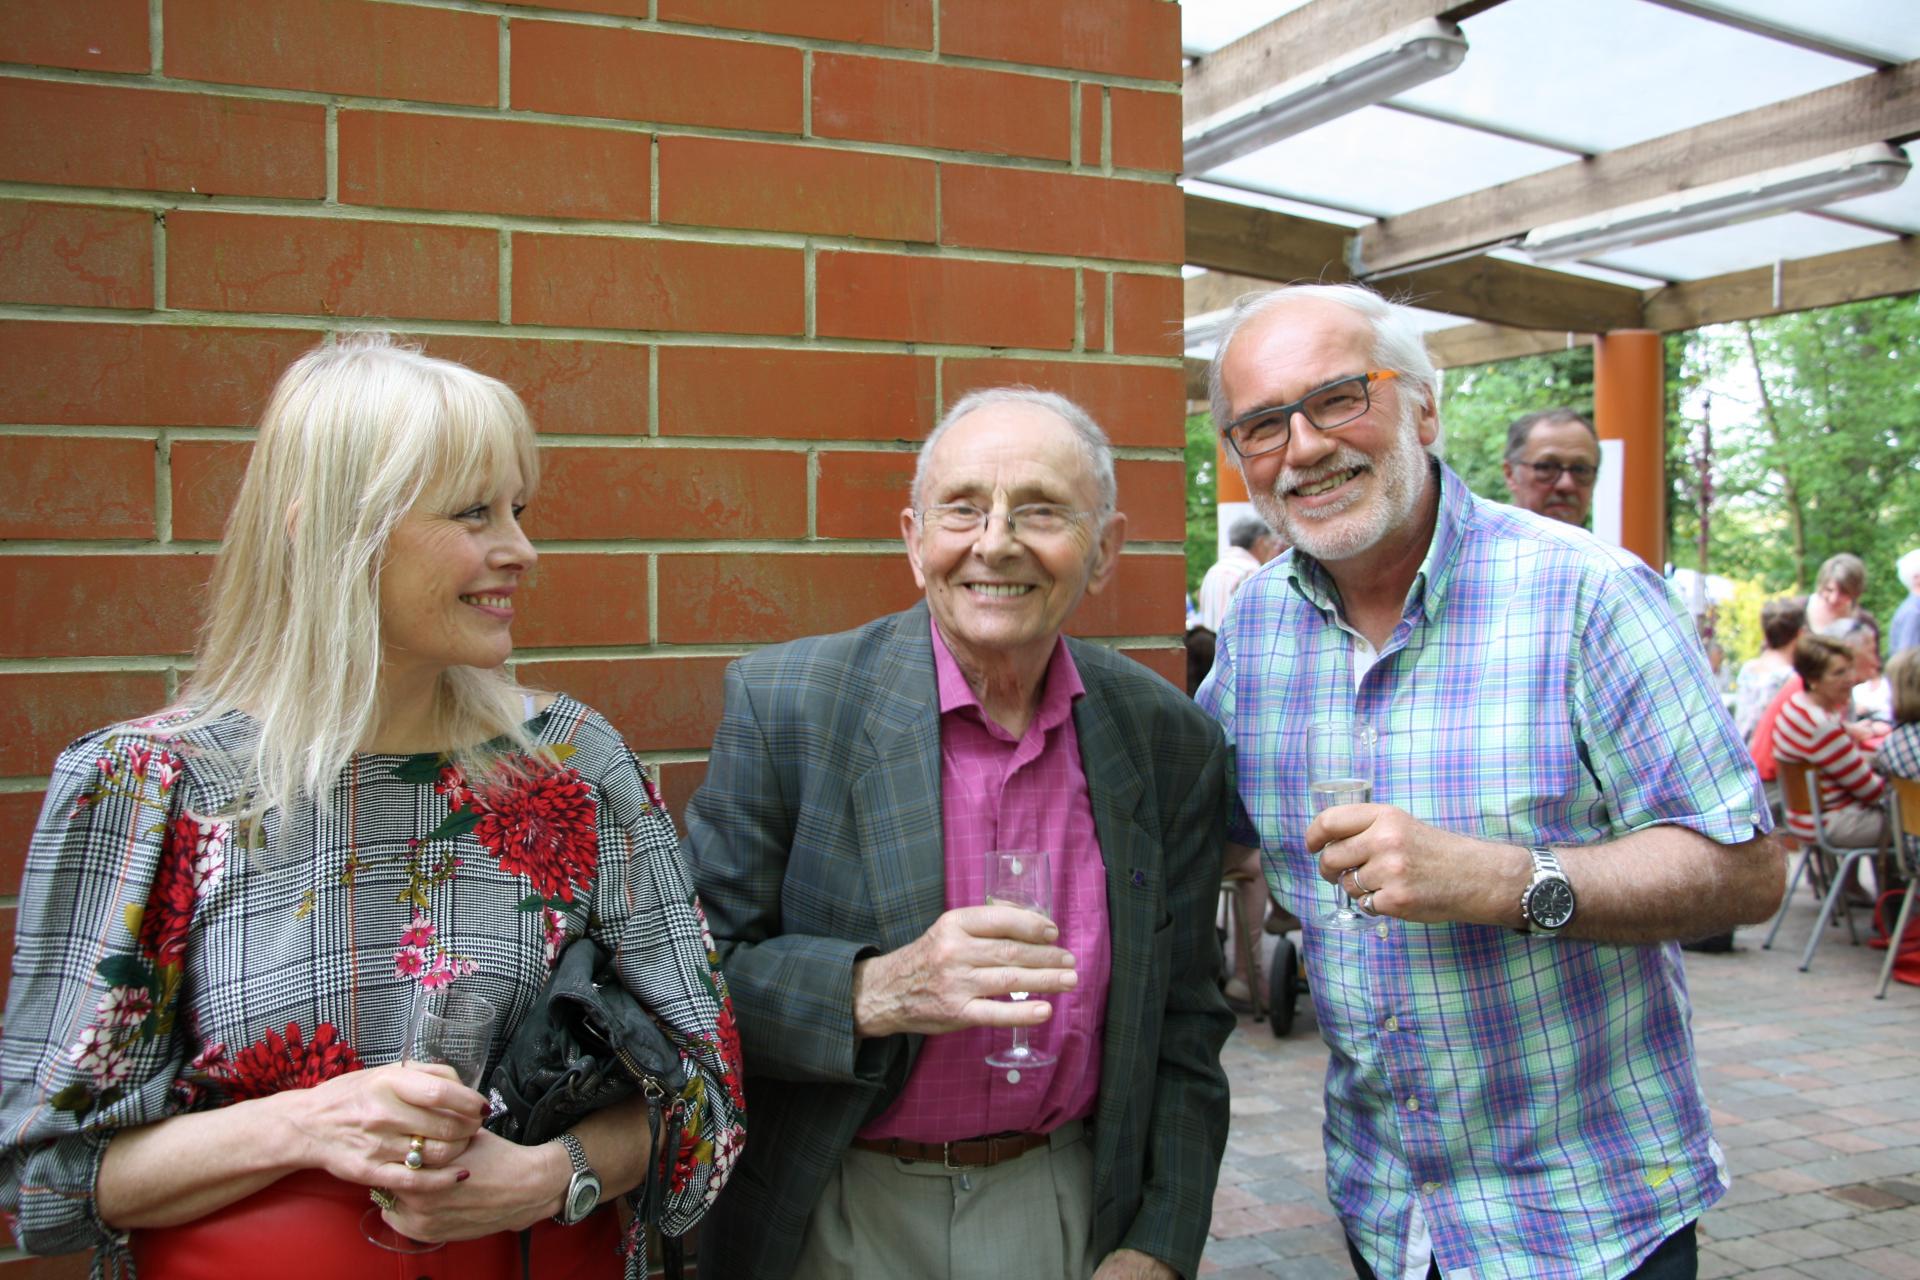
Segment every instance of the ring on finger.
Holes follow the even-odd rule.
[[[418,1171],[425,1165],[424,1157],[425,1137],[421,1135],[413,1135],[410,1139],[408,1152],[404,1158],[404,1164],[408,1169]]]
[[[383,1211],[393,1211],[397,1206],[397,1201],[390,1191],[384,1188],[376,1186],[369,1186],[368,1191],[369,1199]]]
[[[1373,917],[1379,914],[1373,905],[1374,891],[1368,891],[1358,899],[1358,908],[1361,913],[1369,917]]]
[[[1359,879],[1357,867],[1346,868],[1346,874],[1351,876],[1353,888],[1350,895],[1355,898],[1367,896],[1373,891],[1366,888]]]

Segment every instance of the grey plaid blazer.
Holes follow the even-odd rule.
[[[922,1039],[911,1034],[857,1042],[851,1023],[852,964],[910,943],[944,911],[938,705],[926,605],[849,632],[759,650],[728,667],[723,715],[704,782],[687,809],[687,853],[731,986],[746,1067],[748,1137],[744,1158],[701,1229],[700,1274],[710,1280],[775,1280],[788,1275],[822,1186],[861,1125],[899,1094]],[[1221,953],[1213,928],[1229,781],[1225,745],[1216,726],[1175,689],[1129,659],[1096,645],[1068,640],[1087,691],[1073,713],[1107,877],[1113,956],[1094,1140],[1094,1259],[1123,1246],[1144,1250],[1191,1277],[1201,1258],[1228,1121],[1228,1090],[1218,1053],[1234,1022],[1216,986]]]

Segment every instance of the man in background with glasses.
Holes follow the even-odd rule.
[[[1766,919],[1780,898],[1783,867],[1753,764],[1721,709],[1684,608],[1652,569],[1589,536],[1477,498],[1428,450],[1438,437],[1437,376],[1413,314],[1361,286],[1299,286],[1241,298],[1217,332],[1210,407],[1256,508],[1294,549],[1243,586],[1218,640],[1217,665],[1197,696],[1233,744],[1240,803],[1233,840],[1262,847],[1274,892],[1301,920],[1317,1021],[1331,1048],[1324,1123],[1328,1187],[1358,1278],[1524,1276],[1531,1280],[1675,1280],[1695,1274],[1694,1222],[1727,1185],[1695,1067],[1679,940]],[[1371,801],[1311,811],[1307,742],[1312,725],[1373,728]],[[1321,925],[1343,893],[1368,917],[1357,931]]]
[[[901,524],[909,565],[926,601],[854,631],[761,649],[728,667],[724,710],[702,787],[687,808],[687,850],[738,1012],[752,1134],[734,1179],[701,1228],[701,1275],[726,1280],[997,1276],[1029,1280],[1163,1280],[1197,1273],[1228,1122],[1228,1087],[1217,1055],[1234,1022],[1217,988],[1220,952],[1212,927],[1228,793],[1226,747],[1218,728],[1173,686],[1114,650],[1061,635],[1083,598],[1111,589],[1125,535],[1107,437],[1083,410],[1052,393],[1004,387],[974,393],[953,404],[924,443]],[[990,853],[1048,852],[1053,917],[985,901]],[[1018,1024],[1050,1064],[991,1067]]]
[[[1597,435],[1591,423],[1572,409],[1558,408],[1525,415],[1510,424],[1504,464],[1505,480],[1517,507],[1577,526],[1586,526],[1601,458]]]

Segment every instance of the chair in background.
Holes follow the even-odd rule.
[[[1857,946],[1860,940],[1850,907],[1844,901],[1852,864],[1862,858],[1878,856],[1889,848],[1885,840],[1879,846],[1855,847],[1836,845],[1827,838],[1819,794],[1818,779],[1813,767],[1799,761],[1777,760],[1777,769],[1786,808],[1811,815],[1815,836],[1805,843],[1805,852],[1797,865],[1780,909],[1761,947],[1770,948],[1785,916],[1802,875],[1818,863],[1830,868],[1827,888],[1818,917],[1803,954],[1799,970],[1808,971],[1813,955],[1837,904],[1845,916],[1851,940]]]
[[[1905,871],[1907,884],[1897,921],[1892,930],[1875,997],[1884,999],[1905,932],[1913,916],[1915,899],[1920,896],[1920,781],[1899,777],[1889,777],[1888,784],[1896,855]]]

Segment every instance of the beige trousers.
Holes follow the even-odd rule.
[[[1099,1260],[1088,1256],[1092,1217],[1092,1157],[1083,1122],[1073,1122],[1052,1133],[1049,1145],[993,1167],[949,1172],[937,1164],[905,1161],[878,1153],[850,1148],[829,1180],[809,1222],[794,1275],[799,1280],[1087,1280]]]

